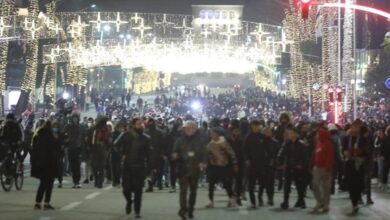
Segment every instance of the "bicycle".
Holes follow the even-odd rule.
[[[11,150],[7,150],[7,155],[0,165],[0,182],[2,187],[4,191],[9,192],[12,188],[15,183],[15,186],[16,190],[20,191],[22,189],[24,181],[24,171],[22,162],[17,158],[16,153]]]

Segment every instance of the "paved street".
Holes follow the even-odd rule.
[[[0,192],[0,220],[7,220],[85,220],[111,220],[134,219],[133,215],[127,216],[124,213],[125,202],[120,188],[113,188],[107,185],[101,190],[93,188],[91,185],[84,185],[82,189],[71,189],[70,179],[66,178],[63,189],[59,189],[55,186],[52,199],[52,205],[57,209],[54,211],[37,211],[33,210],[35,191],[39,182],[35,179],[27,177],[22,191]],[[216,195],[216,204],[217,208],[211,209],[202,208],[207,204],[207,193],[205,188],[201,188],[198,195],[197,208],[195,215],[195,219],[202,220],[231,220],[235,219],[252,220],[302,220],[355,219],[386,220],[390,219],[390,213],[388,209],[390,202],[390,194],[374,194],[375,205],[370,207],[363,207],[359,215],[352,217],[348,215],[350,204],[346,194],[341,194],[337,195],[332,198],[331,210],[329,214],[323,215],[313,215],[308,213],[310,209],[302,210],[296,209],[292,209],[288,211],[283,211],[276,207],[264,207],[257,210],[247,210],[248,205],[246,202],[243,208],[231,209],[226,208],[227,200],[224,191],[218,191]],[[171,194],[166,190],[150,193],[145,193],[142,213],[143,219],[154,220],[172,220],[179,219],[176,214],[178,209],[178,193]],[[309,208],[313,206],[314,202],[310,193],[307,203]],[[276,204],[280,204],[281,198],[281,193],[277,193],[275,199]],[[290,205],[293,205],[295,198],[294,194]]]

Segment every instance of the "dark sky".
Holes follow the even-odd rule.
[[[61,6],[61,10],[77,10],[85,8],[94,3],[99,7],[95,10],[106,11],[118,11],[141,12],[166,13],[181,14],[192,14],[191,4],[195,4],[241,4],[245,5],[243,19],[245,20],[275,24],[280,24],[284,16],[284,10],[287,5],[288,0],[64,0]]]

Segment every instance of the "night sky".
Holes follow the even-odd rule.
[[[244,20],[274,24],[280,24],[284,16],[284,10],[288,5],[288,0],[64,0],[60,6],[60,10],[67,11],[71,11],[83,9],[94,3],[97,5],[96,10],[103,11],[119,11],[140,12],[161,13],[184,14],[192,14],[191,4],[244,4],[244,13],[243,18]]]

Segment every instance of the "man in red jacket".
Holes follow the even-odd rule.
[[[313,190],[317,205],[314,207],[313,212],[317,212],[324,213],[329,211],[329,206],[331,190],[332,176],[332,171],[334,160],[335,153],[330,132],[324,127],[322,127],[317,131],[316,138],[316,143],[313,164]]]

